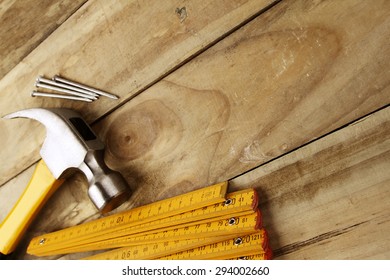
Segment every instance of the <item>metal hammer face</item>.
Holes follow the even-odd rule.
[[[105,165],[103,157],[104,153],[104,144],[100,141],[80,115],[74,111],[67,109],[53,109],[33,108],[15,112],[4,117],[11,118],[23,117],[36,120],[43,124],[46,128],[46,138],[40,151],[43,160],[52,174],[57,179],[66,176],[69,170],[78,169],[84,173],[88,181],[89,185],[88,193],[90,198],[96,207],[103,213],[109,212],[124,202],[130,196],[130,190],[124,178],[117,172],[110,169]]]

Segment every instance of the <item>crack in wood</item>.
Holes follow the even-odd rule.
[[[300,250],[314,244],[333,238],[344,234],[349,232],[357,227],[364,224],[368,222],[369,221],[364,221],[344,228],[331,231],[327,232],[306,240],[293,243],[274,250],[274,258],[280,257],[280,256],[289,254],[296,251]]]

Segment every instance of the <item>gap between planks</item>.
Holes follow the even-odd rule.
[[[357,234],[362,231],[367,231],[368,227],[374,232],[379,232],[373,226],[377,222],[380,229],[387,227],[378,223],[383,223],[387,216],[381,215],[373,218],[369,217],[365,220],[342,225],[340,228],[329,228],[329,230],[324,232],[319,232],[312,237],[302,240],[290,243],[278,248],[274,248],[274,258],[285,258],[292,253],[300,253],[300,250],[310,250],[310,247],[320,245],[326,242],[331,242],[339,237],[348,239],[348,235],[353,237]],[[390,105],[385,107],[361,118],[323,136],[275,159],[262,165],[255,169],[261,169],[273,164],[278,165],[277,161],[283,161],[285,157],[287,162],[293,157],[293,153],[298,154],[300,149],[304,150],[309,147],[314,148],[319,142],[322,148],[319,148],[320,151],[328,146],[330,142],[335,141],[340,144],[347,140],[340,136],[349,134],[354,131],[363,134],[367,134],[371,123],[378,125],[385,117],[389,113]],[[247,172],[243,175],[237,176],[229,180],[231,184],[231,189],[242,188],[242,182],[247,180],[245,178],[250,172]],[[270,235],[270,239],[274,240],[278,238],[278,231]],[[260,209],[264,211],[262,204],[265,202],[260,200]],[[97,217],[94,215],[86,219],[87,220],[93,219]],[[58,259],[69,258],[66,256],[59,256]],[[304,158],[312,156],[304,152],[303,153],[307,155]],[[384,240],[373,241],[373,243],[380,242]],[[271,215],[278,215],[276,212]],[[317,230],[313,228],[313,233]],[[336,243],[341,241],[336,239]],[[252,170],[253,174],[257,171]],[[324,259],[323,255],[319,257]],[[84,220],[78,224],[82,224]],[[268,217],[263,218],[268,219]],[[75,256],[80,256],[76,254]]]
[[[192,60],[212,47],[235,32],[242,28],[249,23],[266,12],[270,10],[278,4],[284,0],[276,0],[267,6],[261,9],[257,12],[236,26],[215,39],[215,40],[204,46],[204,47],[188,57],[174,67],[163,73],[156,79],[142,87],[132,95],[125,99],[116,106],[110,109],[92,122],[91,123],[92,126],[108,116],[113,112],[118,109],[126,105],[126,103],[130,101],[137,96],[162,80],[191,61]]]
[[[345,128],[349,126],[354,125],[363,121],[376,113],[377,113],[383,110],[386,110],[386,108],[390,107],[390,104],[388,104],[371,112],[356,119],[337,128],[317,138],[303,144],[285,153],[273,158],[273,159],[269,160],[235,176],[230,178],[229,181],[231,181],[246,174],[250,173],[254,170],[278,160],[291,154],[296,152],[301,149],[314,143],[322,139],[327,137],[332,134],[344,129]]]
[[[6,65],[1,66],[0,74],[1,78],[7,75],[17,65],[22,61],[53,33],[64,23],[71,17],[81,8],[89,1],[86,0],[76,4],[76,6],[71,9],[68,14],[64,13],[65,17],[53,22],[45,25],[38,24],[37,26],[33,25],[34,26],[32,30],[25,28],[26,30],[30,31],[30,37],[24,40],[23,39],[24,43],[23,47],[17,47],[13,46],[13,50],[20,53],[20,55],[15,54],[15,59],[10,59],[7,52],[4,60]],[[36,41],[32,38],[38,33],[43,31],[43,36],[39,38]],[[5,13],[8,12],[9,7],[5,7]],[[36,21],[36,17],[32,17],[32,21]],[[44,17],[44,15],[37,15],[40,17]],[[22,4],[25,8],[26,7],[25,3]],[[38,7],[40,13],[46,11],[41,11]],[[32,14],[30,9],[28,13]],[[23,25],[20,28],[27,27]],[[23,48],[26,48],[25,51],[23,51]],[[18,7],[14,8],[18,10]],[[52,4],[55,5],[54,1]],[[25,47],[27,44],[28,48]],[[31,40],[33,42],[28,42]],[[12,62],[14,60],[17,62]],[[8,26],[4,26],[5,28]],[[8,61],[13,60],[10,62]]]
[[[186,64],[224,39],[240,29],[258,17],[262,14],[268,11],[274,7],[283,0],[274,0],[274,1],[262,8],[246,19],[229,30],[214,39],[209,43],[170,69],[161,74],[157,78],[146,84],[140,87],[141,88],[134,93],[126,98],[122,98],[118,104],[111,108],[89,123],[92,126],[108,116],[115,111],[120,108],[127,104],[128,102],[168,76]],[[56,30],[63,24],[69,20],[72,16],[84,6],[89,2],[87,0],[76,9],[59,25],[48,34],[40,43],[36,45],[34,49],[36,48],[43,42]],[[3,181],[0,185],[0,188],[7,183],[13,179],[17,177],[28,169],[37,164],[39,160],[38,158],[37,160],[27,165],[22,169],[8,179]],[[31,50],[28,54],[24,55],[23,59],[28,56],[33,50]]]
[[[295,151],[232,180],[231,185],[234,190],[256,185],[260,195],[260,208],[264,213],[265,226],[271,229],[271,236],[275,259],[377,259],[388,258],[389,239],[385,233],[389,231],[388,185],[390,178],[386,172],[390,153],[388,135],[390,106],[387,106],[336,131],[306,145]]]

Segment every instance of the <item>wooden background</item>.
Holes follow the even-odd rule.
[[[31,107],[59,107],[72,108],[80,112],[106,144],[105,161],[112,168],[121,172],[132,187],[135,194],[117,212],[152,202],[229,179],[231,191],[255,186],[260,195],[260,206],[276,259],[390,259],[390,252],[390,74],[390,1],[338,0],[307,0],[151,1],[42,1],[39,5],[34,1],[9,0],[0,2],[0,115]],[[46,135],[42,124],[27,119],[9,120],[0,119],[0,160],[0,221],[4,218],[26,185],[39,158],[39,150]],[[14,256],[20,259],[35,259],[25,253],[27,244],[33,236],[78,224],[100,217],[87,197],[85,179],[77,172],[51,198],[22,241]],[[118,101],[102,98],[91,104],[79,102],[29,97],[39,73],[49,77],[58,73],[75,80],[101,88],[121,96]],[[78,254],[54,258],[79,258]]]

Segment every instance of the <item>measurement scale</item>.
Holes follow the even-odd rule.
[[[157,259],[170,260],[181,260],[179,259],[188,260],[216,260],[220,259],[233,258],[238,256],[255,254],[259,252],[265,252],[268,246],[268,237],[266,231],[263,229],[255,233],[247,235],[240,237],[232,238],[229,240],[222,241],[199,247],[159,258]]]
[[[142,245],[118,249],[98,254],[84,259],[93,260],[122,260],[153,259],[176,260],[183,259],[194,259],[198,260],[207,259],[227,259],[241,256],[247,254],[256,254],[256,257],[263,256],[265,260],[267,256],[266,251],[268,247],[268,238],[266,230],[262,229],[255,233],[239,237],[235,236],[221,237],[216,237],[213,239],[199,239],[176,241],[168,241],[155,244],[151,244],[143,246]]]
[[[228,194],[223,202],[207,206],[162,219],[158,219],[159,217],[154,217],[156,220],[143,224],[135,225],[131,222],[117,226],[113,226],[108,234],[108,228],[104,231],[100,230],[105,222],[106,218],[96,220],[92,222],[93,226],[89,223],[69,228],[34,238],[31,242],[28,248],[28,253],[42,256],[42,253],[50,252],[51,255],[54,250],[58,253],[63,253],[59,249],[69,248],[92,242],[111,239],[129,235],[134,235],[138,233],[147,231],[149,233],[153,230],[157,229],[161,232],[161,229],[174,226],[176,227],[181,224],[198,223],[203,219],[215,219],[220,220],[224,217],[231,217],[236,213],[253,212],[257,209],[258,199],[257,193],[252,189],[251,189]],[[128,220],[125,215],[132,215],[132,212],[139,213],[139,209],[134,209],[122,215],[124,221]],[[84,235],[84,229],[89,229]],[[91,231],[95,228],[95,231]]]
[[[253,213],[245,215],[232,217],[228,219],[212,221],[207,221],[190,225],[183,225],[180,227],[173,227],[155,232],[151,232],[146,234],[136,235],[132,235],[90,243],[73,247],[65,248],[61,250],[57,249],[53,249],[45,252],[51,254],[65,254],[70,253],[105,249],[154,243],[164,241],[171,241],[187,239],[196,239],[200,236],[204,238],[219,236],[228,236],[251,232],[260,229],[261,225],[261,221],[260,210]]]
[[[55,253],[59,254],[71,252],[70,248],[88,243],[116,238],[123,236],[130,236],[134,237],[140,235],[139,231],[145,231],[149,234],[157,231],[166,230],[173,227],[176,228],[182,224],[190,225],[199,223],[203,220],[210,222],[214,220],[219,221],[225,217],[232,218],[234,214],[239,213],[242,215],[246,213],[253,213],[257,209],[258,199],[257,193],[252,189],[227,194],[225,202],[207,206],[177,215],[135,226],[130,223],[125,230],[119,230],[114,233],[97,236],[81,241],[77,234],[83,226],[77,226],[36,238],[32,240],[28,249],[28,253],[41,256]],[[115,247],[115,244],[106,242],[107,247],[98,246],[102,249]],[[261,224],[261,217],[258,218],[258,223]],[[79,248],[73,252],[80,252]],[[41,240],[46,240],[42,245]],[[260,211],[256,214],[260,216]],[[50,239],[46,236],[51,236]],[[96,223],[101,220],[97,220]]]
[[[83,224],[34,238],[29,245],[27,252],[34,255],[43,256],[116,248],[120,248],[102,254],[96,255],[108,259],[124,259],[125,256],[148,259],[166,256],[173,253],[221,242],[239,235],[257,233],[261,232],[261,217],[260,212],[257,208],[258,204],[257,192],[253,189],[249,189],[227,194],[227,181],[182,195],[140,207]],[[255,253],[265,253],[264,249],[255,248]]]
[[[43,235],[32,239],[26,252],[34,254],[34,250],[46,248],[52,244],[65,244],[71,242],[78,242],[81,240],[90,240],[95,236],[101,237],[113,232],[116,232],[124,228],[133,227],[151,221],[168,217],[212,204],[223,202],[226,200],[227,182],[217,184],[185,194],[147,205],[109,216],[77,226],[72,227],[55,232]]]
[[[139,245],[116,249],[85,258],[85,259],[90,260],[149,260],[154,259],[175,253],[186,250],[210,244],[221,241],[227,240],[235,236],[221,236],[219,237],[194,239],[184,240],[168,241],[160,242],[153,244]]]

